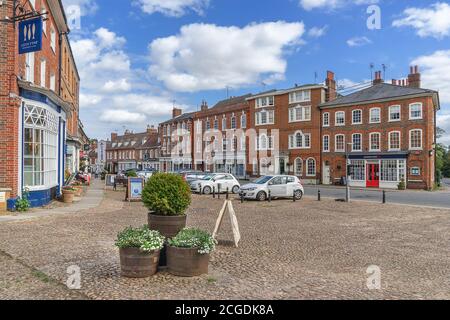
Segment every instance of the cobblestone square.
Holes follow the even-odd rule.
[[[286,200],[279,200],[268,203],[248,202],[241,204],[237,199],[233,203],[238,217],[242,238],[239,249],[231,246],[232,234],[228,216],[219,235],[220,244],[212,256],[209,275],[196,278],[176,278],[163,271],[151,278],[136,280],[121,278],[118,251],[114,246],[115,235],[126,226],[138,226],[146,223],[146,211],[142,204],[123,202],[123,193],[107,191],[98,208],[72,213],[53,215],[27,220],[0,223],[0,299],[450,299],[450,219],[450,211],[444,210],[358,202],[347,204],[325,199],[321,203],[310,197],[296,203]],[[188,225],[204,228],[212,232],[223,201],[195,195],[188,215]],[[81,290],[69,290],[66,286],[67,268],[73,265],[81,267]],[[368,277],[367,268],[376,264],[381,270],[382,290],[368,290],[366,283]]]

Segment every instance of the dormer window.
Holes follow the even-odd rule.
[[[266,97],[263,97],[256,99],[256,108],[271,107],[273,107],[275,104],[274,100],[275,102],[274,96],[270,96]]]

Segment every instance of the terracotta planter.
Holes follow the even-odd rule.
[[[77,186],[73,188],[76,189],[76,193],[74,194],[78,197],[81,197],[82,196],[83,188],[81,186]]]
[[[122,276],[130,278],[144,278],[149,277],[156,274],[158,266],[159,260],[160,250],[149,253],[143,252],[138,248],[120,248],[120,254],[121,272]]]
[[[73,203],[74,198],[75,194],[75,191],[64,190],[62,191],[63,197],[63,202],[66,203]]]
[[[176,276],[185,277],[192,277],[199,276],[204,274],[208,274],[208,271],[210,255],[208,254],[199,254],[197,248],[189,249],[184,248],[180,248],[168,246],[167,249],[167,265],[169,273]]]
[[[186,222],[187,218],[186,215],[180,216],[165,216],[155,215],[152,211],[148,215],[148,225],[150,230],[155,230],[160,232],[164,237],[169,238],[175,237],[180,231],[186,227]]]

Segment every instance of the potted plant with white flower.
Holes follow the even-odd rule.
[[[186,277],[193,277],[208,273],[209,266],[210,254],[215,250],[216,240],[209,233],[199,229],[193,228],[185,228],[173,238],[168,240],[167,255],[167,265],[169,273],[177,276]]]
[[[120,250],[120,259],[122,275],[126,277],[137,278],[142,278],[149,277],[156,274],[159,262],[160,252],[164,245],[165,239],[158,231],[150,230],[147,225],[140,228],[135,228],[129,227],[119,233],[115,244]]]

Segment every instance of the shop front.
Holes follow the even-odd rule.
[[[392,189],[397,189],[401,181],[406,182],[406,170],[408,153],[398,153],[392,154],[353,154],[349,156],[349,163],[350,167],[349,178],[350,176],[349,183],[353,187]]]
[[[19,175],[19,186],[18,195],[21,196],[26,192],[32,208],[46,205],[61,194],[61,190],[64,184],[66,123],[66,111],[59,105],[43,94],[26,90],[21,90],[21,103],[19,139],[21,147],[19,161],[19,168],[21,168]]]

